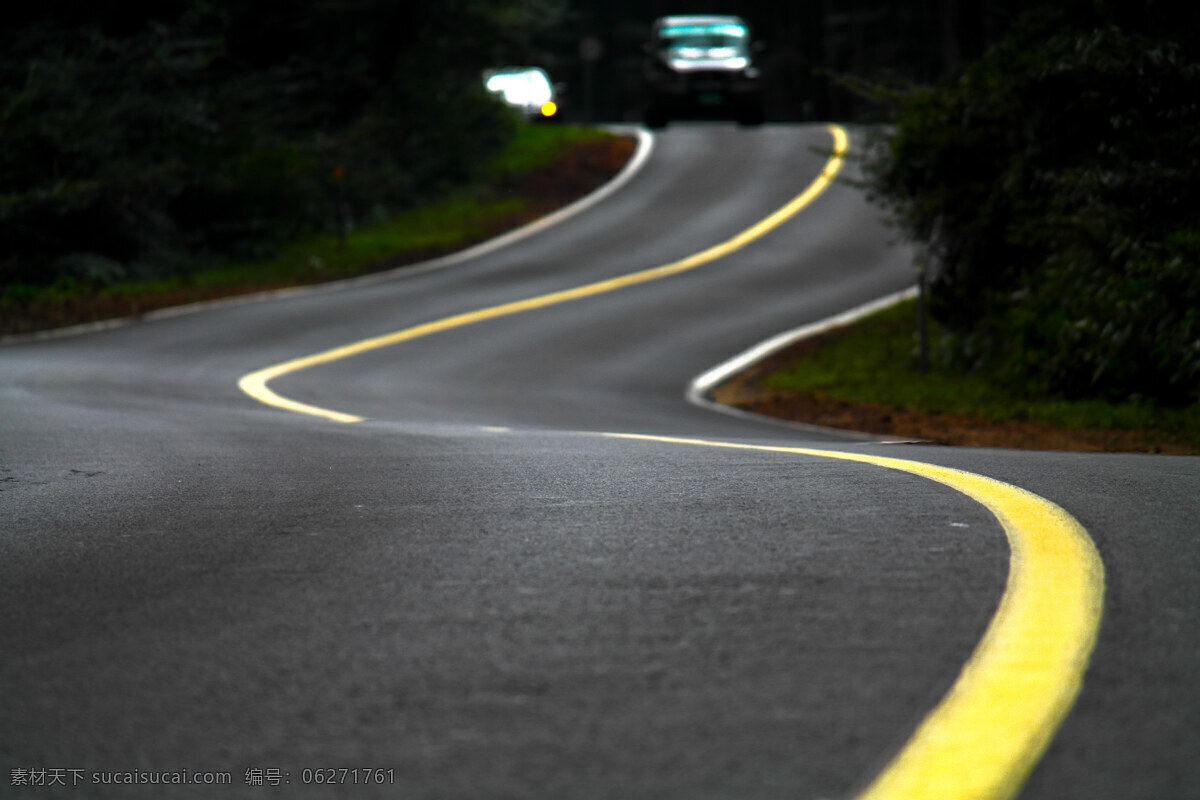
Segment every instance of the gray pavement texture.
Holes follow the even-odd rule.
[[[793,454],[708,449],[602,437],[597,432],[632,432],[870,452],[957,467],[1019,485],[1062,506],[1089,530],[1108,570],[1105,617],[1083,694],[1020,797],[1200,798],[1200,459],[1185,457],[973,450],[876,443],[719,415],[684,402],[688,381],[714,364],[779,331],[835,314],[911,284],[908,255],[851,184],[839,183],[786,225],[727,258],[667,280],[462,328],[286,376],[271,385],[284,396],[368,418],[347,426],[261,406],[236,388],[250,370],[434,319],[660,265],[727,239],[785,203],[819,173],[831,142],[822,126],[768,126],[756,131],[717,124],[672,127],[657,137],[651,160],[627,187],[582,215],[496,253],[446,269],[195,312],[96,333],[0,347],[0,795],[17,797],[848,798],[883,765],[951,685],[993,614],[1008,573],[1004,532],[983,507],[937,483],[876,467]],[[227,771],[228,786],[106,786],[106,773]],[[385,769],[386,784],[314,784],[321,768]],[[13,787],[17,770],[65,770],[66,787]],[[247,785],[253,775],[280,776],[282,786]]]

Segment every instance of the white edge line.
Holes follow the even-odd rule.
[[[687,401],[697,406],[740,418],[772,423],[805,430],[836,433],[867,441],[877,442],[894,441],[889,438],[865,433],[777,419],[722,404],[710,398],[710,393],[720,384],[780,351],[798,342],[855,322],[862,318],[917,296],[916,286],[867,303],[826,319],[778,334],[715,366],[693,379],[685,394]]]
[[[634,126],[608,125],[602,127],[616,134],[636,138],[636,147],[632,156],[614,177],[589,194],[547,215],[518,228],[468,248],[436,258],[366,275],[318,284],[233,296],[160,309],[142,314],[29,333],[0,336],[0,345],[60,338],[112,329],[136,322],[169,318],[220,307],[231,307],[265,300],[312,294],[372,284],[446,268],[487,254],[513,244],[583,212],[611,196],[630,182],[648,160],[654,145],[654,136],[646,129]]]

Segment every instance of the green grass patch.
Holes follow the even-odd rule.
[[[609,138],[614,134],[589,128],[551,124],[529,124],[521,126],[519,135],[484,169],[484,179],[498,179],[551,165],[571,146],[602,138]]]
[[[1200,403],[1184,408],[1162,408],[1150,402],[1115,404],[1097,400],[1069,400],[1053,397],[1034,397],[1013,392],[1007,386],[985,374],[961,374],[937,367],[922,375],[918,369],[917,304],[914,300],[901,303],[810,342],[794,362],[762,378],[760,383],[769,388],[809,393],[830,399],[883,405],[936,414],[960,414],[991,420],[1021,420],[1066,429],[1089,430],[1152,430],[1179,444],[1200,446]],[[942,333],[931,320],[930,339],[935,341]]]
[[[282,247],[277,255],[269,260],[228,264],[197,272],[180,279],[185,286],[220,287],[247,283],[312,282],[360,275],[389,260],[404,260],[407,255],[421,256],[458,249],[487,236],[489,231],[498,221],[520,213],[526,204],[519,198],[488,198],[475,186],[428,205],[401,212],[387,222],[355,229],[342,240],[330,233],[314,235]]]

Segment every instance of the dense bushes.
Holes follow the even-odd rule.
[[[300,231],[332,228],[416,203],[448,183],[460,181],[511,137],[516,121],[480,87],[480,70],[519,26],[533,24],[518,13],[530,0],[464,0],[418,5],[372,0],[347,5],[308,0],[268,14],[241,0],[163,3],[149,15],[59,2],[28,11],[0,36],[0,285],[47,284],[65,278],[95,283],[180,272],[204,257],[257,255]]]
[[[1183,47],[1108,26],[1084,30],[1028,28],[988,52],[955,83],[934,87],[910,87],[890,92],[896,124],[867,157],[870,188],[911,238],[927,247],[935,277],[931,287],[932,309],[951,333],[941,344],[940,357],[964,367],[989,369],[1036,392],[1124,399],[1142,396],[1173,405],[1200,401],[1200,66]]]

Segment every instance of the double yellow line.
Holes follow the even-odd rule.
[[[755,450],[854,461],[918,475],[955,489],[987,507],[1002,524],[1010,545],[1010,567],[1006,590],[985,635],[949,693],[923,721],[889,765],[859,794],[859,800],[1003,800],[1015,796],[1072,706],[1079,690],[1099,629],[1104,591],[1104,567],[1086,531],[1061,508],[1025,490],[971,473],[921,463],[856,453],[626,434],[604,434],[611,437],[698,446]],[[307,404],[278,395],[267,385],[278,377],[458,327],[590,297],[683,273],[736,251],[793,217],[824,191],[841,169],[848,141],[842,128],[830,127],[835,147],[821,174],[800,194],[773,214],[729,240],[679,261],[583,286],[455,315],[278,364],[245,375],[237,382],[242,391],[266,405],[343,423],[361,422],[364,418]]]

